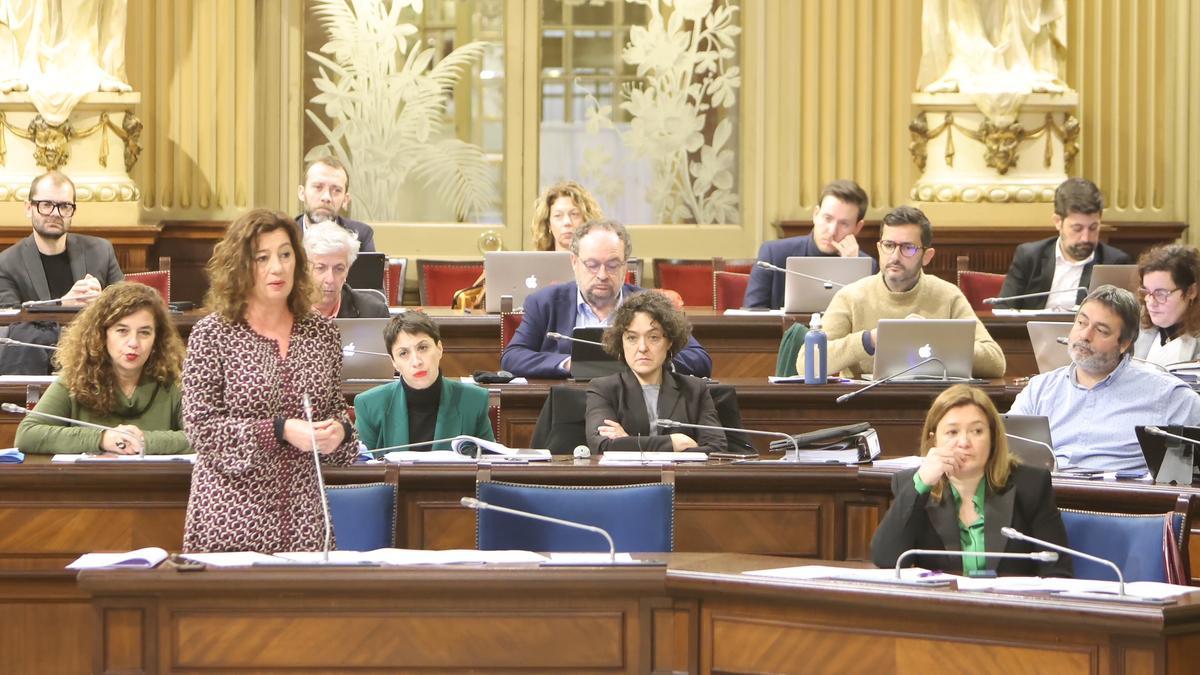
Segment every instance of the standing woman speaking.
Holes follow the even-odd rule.
[[[347,466],[354,460],[357,443],[339,385],[343,353],[335,324],[312,311],[315,292],[296,223],[282,213],[261,209],[249,211],[233,222],[208,263],[210,287],[204,303],[213,313],[197,322],[190,336],[183,377],[183,409],[185,430],[198,455],[192,478],[183,543],[184,551],[289,551],[322,550],[326,526],[313,458],[313,436],[324,463]],[[305,393],[311,398],[313,425],[307,422],[303,402]]]

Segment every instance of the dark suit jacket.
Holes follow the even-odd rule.
[[[372,227],[362,222],[339,216],[337,222],[344,228],[356,234],[360,243],[360,252],[375,252],[374,232]],[[295,217],[295,221],[301,226],[302,233],[305,223],[303,213]]]
[[[576,321],[578,288],[576,282],[571,281],[542,289],[528,296],[524,304],[524,319],[501,356],[501,368],[518,377],[537,378],[565,378],[569,374],[558,366],[571,352],[571,341],[553,339],[546,336],[549,331],[571,336]],[[690,338],[688,344],[673,360],[678,371],[706,378],[712,371],[712,364],[709,356],[694,338]],[[626,297],[643,289],[626,283],[622,289]]]
[[[947,488],[940,502],[936,502],[927,494],[917,494],[913,479],[916,468],[895,473],[892,480],[893,503],[874,534],[871,549],[873,562],[880,567],[893,567],[901,553],[910,549],[962,550],[955,501]],[[1008,486],[997,493],[986,487],[984,522],[986,551],[1024,553],[1042,549],[1025,542],[1008,539],[1001,534],[1001,527],[1010,527],[1034,537],[1067,546],[1065,529],[1056,504],[1048,471],[1017,464],[1011,473]],[[987,568],[1008,576],[1074,576],[1070,556],[1061,555],[1057,562],[1052,563],[1018,559],[986,559]],[[957,573],[962,572],[962,558],[941,556],[912,556],[906,560],[911,565]]]
[[[352,289],[348,284],[344,284],[341,293],[341,300],[337,318],[389,318],[390,314],[386,299],[378,292],[371,290],[364,290]]]
[[[1021,244],[1017,248],[1000,293],[1001,297],[1049,291],[1053,280],[1055,265],[1055,244],[1059,237],[1054,237]],[[1096,249],[1093,261],[1083,268],[1080,285],[1085,287],[1089,285],[1094,264],[1132,264],[1132,259],[1125,252],[1100,242]],[[1014,301],[996,306],[1018,309],[1038,309],[1045,306],[1046,298],[1041,297]],[[1085,291],[1079,291],[1075,302],[1080,304],[1086,295]]]
[[[778,309],[782,307],[785,297],[785,274],[755,266],[752,270],[743,303],[743,307],[756,307],[772,309]],[[820,251],[810,235],[764,242],[758,253],[758,260],[765,261],[782,268],[786,268],[787,257],[832,257]],[[872,273],[878,272],[878,262],[873,260]],[[859,257],[870,257],[860,249]]]
[[[32,300],[52,300],[48,283],[32,233],[0,253],[0,305],[13,305]],[[67,242],[67,252],[73,277],[76,282],[88,273],[97,279],[102,287],[124,280],[124,276],[118,264],[112,244],[105,239],[69,232]]]
[[[620,373],[591,380],[588,387],[585,429],[589,448],[594,452],[617,451],[673,451],[670,433],[684,433],[697,441],[698,447],[693,450],[705,452],[723,451],[727,448],[725,434],[721,431],[688,429],[661,429],[658,436],[650,436],[649,419],[641,386],[634,374],[627,369]],[[664,370],[657,406],[657,418],[689,423],[720,426],[720,421],[705,382],[697,378]],[[607,419],[620,423],[629,436],[617,439],[603,438],[596,430]]]

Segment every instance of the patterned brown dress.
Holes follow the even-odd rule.
[[[183,373],[183,415],[186,434],[198,455],[191,482],[183,545],[184,552],[255,551],[264,552],[323,550],[324,520],[312,454],[276,440],[273,421],[277,417],[304,419],[303,394],[308,392],[312,401],[314,420],[349,418],[340,386],[342,355],[339,333],[332,322],[314,313],[295,319],[285,360],[280,358],[277,341],[258,334],[245,322],[232,323],[213,313],[197,322],[191,333]],[[353,432],[335,452],[321,457],[324,463],[349,466],[356,454],[357,434]]]

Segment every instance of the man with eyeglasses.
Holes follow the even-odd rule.
[[[25,208],[33,227],[32,234],[0,253],[0,306],[14,306],[26,301],[60,299],[67,306],[83,306],[93,301],[104,287],[124,279],[111,243],[104,239],[70,232],[71,221],[76,209],[74,183],[65,175],[55,170],[33,178]]]
[[[955,285],[923,273],[923,269],[934,257],[931,223],[922,211],[914,207],[901,206],[888,213],[883,219],[878,247],[881,273],[854,282],[840,289],[832,299],[823,319],[823,327],[828,339],[828,368],[830,372],[840,371],[854,377],[872,371],[876,342],[876,327],[880,319],[926,318],[931,319],[975,319],[973,376],[984,378],[1002,377],[1007,363],[1002,351],[976,316],[967,299]],[[798,370],[804,370],[803,353],[798,356]]]
[[[632,244],[626,228],[616,221],[601,219],[585,222],[573,231],[571,243],[571,259],[575,280],[542,289],[526,297],[522,323],[502,354],[501,367],[518,377],[541,378],[566,378],[570,373],[571,342],[547,337],[548,331],[570,336],[575,327],[610,326],[617,307],[625,298],[644,289],[625,283],[627,259],[632,255]],[[690,338],[685,348],[672,360],[677,371],[696,376],[710,376],[712,369],[711,358],[694,338]]]
[[[1093,182],[1082,178],[1068,178],[1055,190],[1053,224],[1059,235],[1018,245],[1000,293],[1000,297],[1050,292],[1048,296],[1013,300],[1002,306],[1019,309],[1070,308],[1082,302],[1086,292],[1071,290],[1089,286],[1094,264],[1131,264],[1132,260],[1126,253],[1114,247],[1098,242],[1104,203],[1103,194]]]

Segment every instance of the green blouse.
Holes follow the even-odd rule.
[[[986,485],[986,478],[981,478],[973,498],[974,507],[978,516],[974,523],[966,524],[958,520],[960,535],[961,550],[965,553],[977,553],[985,551],[984,512]],[[964,576],[986,569],[986,560],[982,557],[966,555],[962,559]],[[917,473],[914,473],[914,485],[918,494],[925,494],[931,490],[931,486],[926,485]],[[962,497],[954,485],[950,484],[951,493],[953,497],[957,514],[961,511]]]

